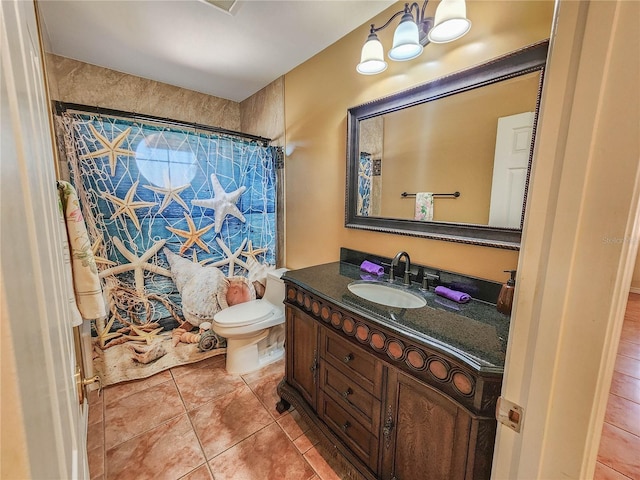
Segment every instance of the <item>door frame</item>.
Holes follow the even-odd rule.
[[[606,404],[640,235],[640,154],[637,139],[640,100],[637,87],[639,63],[637,19],[640,2],[619,1],[558,1],[542,101],[523,238],[502,395],[525,408],[520,435],[499,424],[492,478],[593,478]]]
[[[3,359],[2,386],[8,388],[14,411],[8,411],[2,403],[2,477],[13,478],[59,478],[80,479],[89,478],[86,447],[87,403],[79,404],[74,374],[76,366],[74,342],[66,281],[71,272],[65,269],[63,256],[66,233],[59,209],[51,125],[44,75],[43,49],[33,1],[5,0],[0,3],[0,43],[2,68],[0,77],[2,153],[0,181],[0,209],[2,213],[0,235],[0,275],[2,310]],[[3,421],[10,415],[19,444],[8,448],[14,435]],[[5,471],[5,460],[9,460],[10,473]],[[5,371],[4,360],[9,360]]]

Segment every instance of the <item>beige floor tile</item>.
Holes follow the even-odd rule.
[[[194,409],[219,397],[230,393],[243,386],[244,382],[239,375],[232,375],[227,373],[224,367],[224,363],[218,362],[213,363],[213,364],[193,370],[175,378],[175,382],[185,403],[189,411]]]
[[[301,417],[297,410],[292,410],[281,416],[277,421],[290,440],[294,441],[304,433],[309,430],[309,427],[305,421]]]
[[[304,454],[304,457],[309,463],[315,471],[321,480],[340,480],[341,478],[330,465],[318,449],[318,447],[313,447]]]
[[[232,393],[219,397],[193,411],[188,412],[205,453],[206,459],[211,459],[274,421],[253,393],[246,385],[242,386]]]
[[[277,392],[277,386],[283,378],[271,375],[273,376],[268,376],[248,384],[251,389],[257,396],[270,414],[276,420],[287,412],[279,413],[276,409],[276,404],[281,400]]]
[[[281,380],[284,376],[285,370],[285,362],[284,358],[280,360],[264,367],[256,371],[247,374],[241,375],[247,384],[254,383],[267,377],[275,377]]]
[[[152,386],[171,380],[171,373],[167,370],[154,375],[145,379],[122,383],[107,387],[103,391],[105,405],[107,405],[111,402],[117,401],[124,397],[146,389]]]
[[[99,448],[103,449],[105,444],[104,439],[104,435],[105,431],[103,422],[98,422],[100,423],[95,423],[88,426],[87,437],[87,450],[89,451],[94,449]]]
[[[226,451],[209,462],[215,480],[307,480],[314,476],[314,471],[295,448],[281,429],[276,423],[273,423]]]
[[[106,448],[109,449],[120,443],[125,441],[170,419],[185,413],[185,408],[173,380],[155,385],[146,389],[121,398],[118,400],[107,403],[105,410],[105,440]]]
[[[95,400],[90,400],[88,404],[88,425],[104,421],[103,420],[103,396],[98,397],[96,392]]]
[[[226,359],[226,355],[220,354],[195,363],[188,364],[174,367],[170,369],[172,376],[175,378],[191,372],[198,369],[218,364],[224,365]]]
[[[191,472],[205,461],[202,451],[186,414],[158,426],[107,451],[106,464],[106,479],[137,480],[177,479]]]
[[[104,449],[102,446],[88,451],[88,456],[89,472],[91,480],[97,479],[102,477],[104,473],[105,462],[104,455]]]
[[[180,479],[181,480],[214,480],[210,472],[208,465],[205,463],[205,464],[197,468],[196,469]]]

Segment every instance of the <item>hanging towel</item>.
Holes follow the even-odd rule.
[[[427,192],[416,192],[415,211],[415,220],[424,221],[433,221],[433,193]]]
[[[84,218],[81,212],[76,191],[70,183],[59,180],[58,187],[66,228],[73,280],[73,288],[77,307],[83,319],[95,319],[103,317],[107,314],[94,254],[88,235]]]

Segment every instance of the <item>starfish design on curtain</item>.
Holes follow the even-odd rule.
[[[246,189],[245,185],[232,192],[226,192],[219,182],[215,174],[211,174],[211,181],[214,193],[213,198],[208,199],[192,200],[191,205],[213,209],[215,217],[215,232],[219,233],[222,227],[222,223],[227,215],[231,215],[237,218],[242,222],[247,221],[235,204],[241,195]]]
[[[120,252],[130,263],[118,265],[111,267],[100,272],[99,276],[102,278],[108,275],[113,275],[130,271],[134,271],[135,285],[137,293],[142,297],[144,294],[144,270],[145,270],[171,278],[171,273],[170,271],[155,264],[148,263],[148,260],[156,254],[164,245],[167,240],[164,239],[154,243],[152,247],[146,251],[139,257],[134,253],[126,249],[126,248],[120,239],[114,236],[112,240],[115,246]]]
[[[170,180],[165,177],[164,188],[147,185],[142,186],[156,193],[164,195],[161,205],[157,213],[161,213],[170,203],[172,199],[181,205],[187,212],[189,209],[186,203],[178,194],[190,186],[190,183],[179,187],[172,187]]]
[[[133,199],[139,182],[137,180],[131,187],[123,199],[105,192],[102,195],[102,197],[112,202],[117,208],[114,214],[109,219],[113,219],[121,215],[126,215],[131,219],[138,230],[140,230],[140,224],[135,210],[140,208],[151,207],[155,206],[156,204],[152,202],[134,202]]]
[[[231,252],[230,248],[218,237],[216,237],[216,241],[220,247],[227,256],[226,258],[220,260],[210,264],[210,266],[218,267],[220,266],[229,265],[227,278],[234,275],[235,265],[236,263],[242,267],[248,270],[249,269],[247,264],[239,258],[246,243],[247,239],[245,238],[242,242],[240,246],[235,252]]]
[[[265,248],[253,248],[251,239],[250,241],[249,239],[247,246],[247,250],[246,251],[241,253],[241,255],[248,259],[253,258],[256,262],[257,260],[257,255],[261,254],[266,252],[268,250]]]
[[[102,148],[81,157],[82,159],[102,157],[106,155],[109,157],[110,175],[114,177],[117,161],[117,156],[119,155],[134,156],[135,152],[121,147],[121,145],[130,133],[131,127],[128,128],[121,133],[111,141],[99,133],[91,123],[89,127],[94,136],[102,146]]]
[[[187,239],[181,247],[179,252],[181,255],[190,247],[195,244],[201,247],[205,252],[209,253],[209,249],[202,239],[201,236],[213,227],[214,223],[198,230],[197,231],[192,218],[188,214],[187,212],[183,212],[188,225],[189,231],[181,230],[167,226],[165,228],[175,234]]]
[[[102,257],[98,256],[98,252],[97,254],[99,248],[102,243],[102,238],[98,238],[94,243],[91,248],[92,251],[94,255],[94,259],[97,264],[109,265],[112,266],[116,265],[116,263]]]
[[[213,260],[212,258],[202,259],[204,260],[199,260],[197,255],[197,251],[194,249],[192,253],[192,259],[193,263],[197,263],[204,266],[208,263],[212,262]]]

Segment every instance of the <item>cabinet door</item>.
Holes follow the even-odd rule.
[[[319,371],[318,338],[318,326],[314,319],[294,308],[287,306],[286,312],[287,330],[286,346],[287,350],[287,382],[299,391],[310,406],[316,411],[316,394]]]
[[[383,456],[383,478],[387,480],[452,480],[465,478],[465,474],[471,422],[470,415],[447,397],[427,385],[395,370],[390,371],[387,396],[385,404],[380,448]]]

